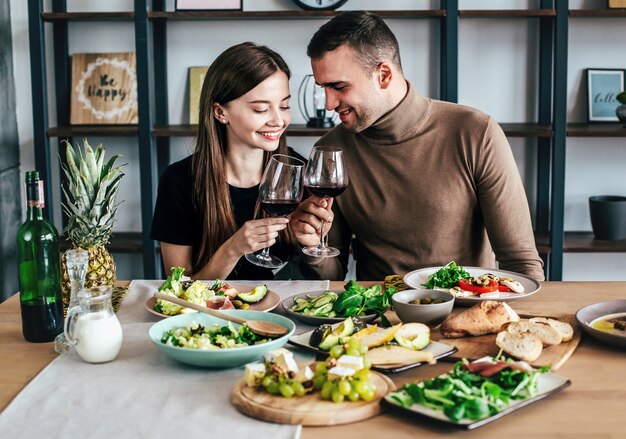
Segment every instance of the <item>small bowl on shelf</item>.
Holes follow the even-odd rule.
[[[449,292],[436,290],[424,289],[413,289],[396,293],[392,297],[393,308],[401,321],[405,323],[409,323],[413,322],[422,323],[434,327],[443,321],[451,312],[454,306],[455,296]]]

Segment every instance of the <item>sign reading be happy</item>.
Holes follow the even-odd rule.
[[[134,53],[102,53],[98,54],[73,54],[72,60],[71,124],[134,124],[138,123],[136,60]]]

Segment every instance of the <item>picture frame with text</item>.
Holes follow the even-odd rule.
[[[588,122],[619,122],[615,112],[616,108],[619,104],[615,97],[622,91],[624,91],[624,85],[625,69],[611,69],[590,68],[586,69],[587,89],[588,115]]]

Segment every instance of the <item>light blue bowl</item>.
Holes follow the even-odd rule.
[[[227,325],[227,321],[202,313],[183,314],[170,317],[155,324],[149,329],[149,336],[153,343],[163,352],[177,361],[197,366],[213,368],[226,368],[240,366],[261,359],[264,354],[272,350],[281,348],[295,332],[295,324],[289,319],[283,316],[266,312],[247,310],[228,310],[221,312],[252,320],[261,320],[276,323],[288,327],[288,334],[266,343],[245,347],[210,350],[200,350],[166,345],[160,341],[164,333],[171,329],[185,326],[193,320],[205,326],[209,326],[215,323],[222,325]],[[234,323],[235,328],[240,326]]]

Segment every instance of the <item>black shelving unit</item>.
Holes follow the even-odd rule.
[[[45,179],[47,197],[51,195],[49,139],[85,136],[136,136],[138,140],[142,220],[142,233],[118,232],[110,247],[112,251],[142,253],[145,278],[155,278],[158,272],[158,249],[148,235],[154,204],[157,177],[169,162],[170,137],[193,137],[198,127],[194,125],[170,125],[168,118],[167,75],[167,26],[170,21],[201,20],[289,20],[328,19],[336,15],[336,11],[166,11],[164,0],[134,0],[134,11],[110,12],[68,12],[65,0],[52,0],[52,11],[43,12],[42,1],[29,1],[29,17],[35,151],[35,163]],[[537,247],[546,264],[546,278],[559,281],[562,276],[563,252],[626,252],[626,243],[621,242],[608,244],[594,241],[590,232],[564,232],[565,154],[567,137],[626,137],[626,131],[617,124],[597,125],[567,124],[566,108],[568,21],[570,17],[626,17],[626,10],[568,10],[568,0],[540,0],[540,9],[516,10],[458,10],[458,0],[442,0],[439,9],[401,11],[372,11],[386,18],[438,20],[440,33],[440,99],[458,102],[458,55],[459,21],[464,19],[485,18],[539,19],[538,117],[536,121],[525,123],[501,123],[506,136],[536,139],[537,145],[537,198],[535,227]],[[136,125],[94,126],[71,126],[69,122],[70,82],[70,60],[68,50],[68,25],[77,21],[128,21],[134,24],[137,60],[139,121]],[[54,65],[56,84],[58,126],[52,127],[48,124],[44,28],[46,23],[52,26],[54,42]],[[308,128],[302,125],[290,125],[287,136],[317,137],[326,133],[325,129]],[[48,216],[52,216],[53,206],[49,201]]]

